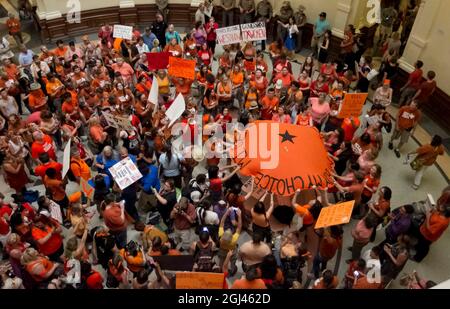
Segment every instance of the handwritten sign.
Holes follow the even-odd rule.
[[[126,117],[117,116],[113,116],[113,118],[116,122],[119,128],[124,129],[122,130],[130,131],[134,129],[134,128],[131,123],[130,119]]]
[[[133,32],[133,28],[132,26],[118,25],[114,25],[113,33],[113,37],[116,38],[120,38],[130,40],[132,39]]]
[[[95,190],[87,181],[82,178],[80,178],[80,188],[81,190],[84,194],[89,200],[93,200],[94,196],[94,192]]]
[[[131,159],[127,157],[110,168],[108,168],[113,178],[121,190],[123,190],[143,177],[138,169]]]
[[[267,39],[266,32],[266,26],[264,22],[255,22],[257,23],[241,24],[242,36],[242,40],[245,41],[258,41],[265,40]]]
[[[351,116],[355,117],[359,117],[362,111],[363,106],[367,98],[368,94],[369,93],[347,93],[345,96],[343,101],[341,107],[338,117],[342,119],[351,117]]]
[[[349,201],[331,206],[322,208],[321,212],[315,226],[315,229],[319,229],[321,228],[344,224],[350,222],[352,212],[354,207],[355,201]]]
[[[158,105],[159,99],[159,84],[157,78],[153,78],[152,85],[148,98],[148,102],[153,104]]]
[[[118,125],[114,118],[114,116],[110,114],[103,112],[102,113],[102,114],[108,124],[108,126],[112,127],[117,129],[118,127]]]
[[[224,273],[216,273],[194,272],[176,272],[176,289],[223,289],[224,277]]]
[[[69,139],[64,149],[63,158],[63,162],[62,177],[64,178],[70,168],[71,150],[71,139]]]
[[[169,58],[171,54],[168,52],[161,52],[159,53],[146,53],[148,65],[149,70],[152,70],[167,69],[167,68],[169,64]]]
[[[179,58],[173,57],[169,57],[169,75],[173,77],[178,77],[193,80],[195,79],[195,71],[196,61],[194,60],[187,60]]]
[[[171,127],[176,120],[180,117],[186,109],[185,99],[184,98],[182,94],[180,93],[171,105],[167,110],[165,114],[170,121],[169,127]]]
[[[218,45],[228,45],[242,42],[241,29],[239,25],[235,25],[230,27],[220,28],[216,30],[217,37],[217,41]]]

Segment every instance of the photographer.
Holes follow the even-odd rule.
[[[170,214],[170,218],[174,220],[173,225],[174,227],[175,239],[179,244],[177,249],[187,250],[189,249],[191,242],[192,235],[191,234],[193,225],[197,216],[194,206],[190,204],[187,198],[182,197],[179,202],[175,205]]]
[[[438,199],[436,207],[426,212],[426,220],[422,224],[419,229],[413,232],[414,236],[417,237],[417,243],[415,246],[416,254],[413,259],[417,262],[421,262],[428,254],[431,244],[437,241],[443,234],[450,224],[450,191],[448,191],[443,193],[439,199]]]

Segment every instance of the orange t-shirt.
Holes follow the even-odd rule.
[[[10,33],[14,34],[20,32],[20,28],[21,26],[20,21],[16,18],[11,18],[7,20],[6,24]]]
[[[92,138],[95,142],[101,142],[103,138],[103,132],[104,132],[103,128],[99,125],[94,125],[96,126],[91,126],[90,130],[90,134]]]
[[[38,176],[42,177],[42,179],[44,179],[46,170],[50,168],[52,168],[56,170],[58,179],[61,179],[62,177],[61,173],[63,166],[61,163],[53,161],[51,161],[46,164],[40,165],[35,168],[35,175]]]
[[[263,280],[261,279],[256,279],[252,281],[248,281],[247,279],[243,278],[235,281],[231,287],[231,289],[240,289],[244,290],[261,289],[267,289],[267,288]]]
[[[31,233],[34,240],[35,240],[39,250],[41,253],[48,256],[54,253],[59,249],[62,244],[62,239],[61,235],[57,233],[53,234],[52,235],[48,240],[48,241],[43,244],[39,244],[37,241],[47,236],[52,230],[53,229],[47,226],[46,226],[45,230],[42,230],[36,227],[32,227]]]
[[[413,109],[412,107],[408,106],[403,106],[399,111],[398,123],[398,127],[401,129],[412,129],[415,124],[416,123],[420,121],[421,116],[421,112],[417,109]]]
[[[377,189],[380,183],[380,179],[373,178],[369,175],[368,175],[365,177],[366,181],[366,186],[372,189],[372,190]],[[373,192],[371,192],[365,188],[364,187],[363,194],[363,195],[369,197],[373,195]]]
[[[268,96],[265,96],[261,101],[263,106],[261,112],[261,116],[262,120],[271,120],[272,118],[272,112],[278,108],[279,103],[279,99],[276,97],[274,97],[271,99],[270,100]]]
[[[56,161],[56,157],[55,150],[53,146],[53,141],[51,137],[47,135],[43,135],[43,143],[33,142],[33,143],[31,147],[31,154],[34,159],[38,159],[39,155],[45,152],[48,153],[49,157],[54,160]]]
[[[241,72],[237,72],[239,73],[232,72],[230,76],[230,78],[234,86],[241,86],[243,84],[244,80],[244,74]]]
[[[54,80],[56,81],[52,82],[48,81],[46,85],[46,89],[48,94],[50,95],[54,95],[58,92],[57,89],[63,85],[60,80],[56,79]]]
[[[67,52],[68,49],[65,45],[62,50],[58,47],[53,50],[53,53],[59,58],[64,58]]]
[[[51,261],[43,257],[39,257],[38,259],[31,262],[26,265],[26,269],[29,274],[31,275],[36,282],[40,282],[45,280],[47,279],[47,275],[52,269],[54,265],[55,264]],[[38,274],[34,274],[34,268],[39,265],[42,267],[42,271]]]
[[[62,181],[57,179],[51,179],[47,176],[44,176],[44,183],[45,187],[49,189],[52,195],[53,200],[57,202],[58,201],[62,201],[66,195],[65,190],[62,184]]]
[[[298,215],[303,218],[303,225],[310,225],[314,223],[314,219],[312,215],[309,210],[311,207],[312,206],[308,204],[303,206],[296,204],[295,210]]]
[[[432,242],[434,242],[440,238],[447,228],[450,222],[450,218],[446,218],[443,216],[437,213],[433,213],[430,218],[429,223],[429,228],[426,227],[426,223],[422,224],[420,228],[420,231],[424,238]]]
[[[63,113],[69,114],[73,113],[76,107],[76,105],[72,102],[63,101],[65,102],[62,105],[61,109]]]
[[[37,111],[36,108],[36,106],[40,105],[44,102],[45,98],[45,96],[42,90],[41,89],[37,89],[39,90],[31,91],[28,99],[30,108],[34,111]],[[47,106],[45,105],[44,105],[40,107],[39,108],[38,110],[42,110]]]
[[[88,181],[91,177],[91,171],[89,166],[81,159],[76,158],[72,158],[71,161],[70,168],[72,172],[75,177],[80,177],[85,180]]]

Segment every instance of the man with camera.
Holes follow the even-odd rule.
[[[170,218],[173,219],[174,227],[175,239],[178,244],[177,249],[188,250],[191,244],[191,238],[192,228],[197,216],[194,206],[190,203],[186,197],[182,197],[178,203],[174,207],[170,214]]]

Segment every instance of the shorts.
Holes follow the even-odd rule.
[[[395,129],[393,133],[392,138],[394,140],[396,140],[400,138],[400,142],[404,144],[406,144],[408,141],[411,135],[411,131],[404,130],[400,131],[396,129]]]

